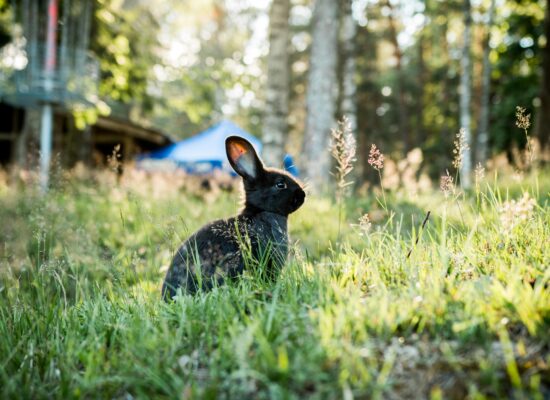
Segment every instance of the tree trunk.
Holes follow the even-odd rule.
[[[471,112],[470,108],[471,98],[471,57],[470,53],[471,41],[471,24],[472,24],[470,0],[464,0],[464,28],[463,45],[461,62],[460,93],[460,124],[464,131],[464,138],[468,148],[464,149],[462,156],[462,163],[460,169],[461,186],[466,189],[471,187],[471,153],[469,147],[471,144]]]
[[[422,27],[419,33],[417,48],[418,52],[418,96],[415,102],[416,106],[415,115],[416,113],[416,132],[414,140],[414,145],[422,148],[426,139],[426,136],[424,130],[423,118],[424,108],[424,88],[426,83],[425,75],[426,77],[426,67],[424,57],[424,27]]]
[[[341,101],[340,109],[342,114],[347,116],[350,124],[353,135],[357,136],[357,111],[356,98],[357,86],[355,78],[356,66],[355,53],[356,49],[355,42],[357,30],[357,25],[352,14],[352,6],[353,0],[343,0],[342,16],[341,39],[343,62],[342,70]]]
[[[489,128],[490,108],[490,85],[491,81],[490,44],[491,30],[494,22],[495,0],[491,0],[490,7],[488,11],[487,33],[486,34],[483,52],[483,69],[481,87],[481,103],[479,124],[476,145],[476,162],[483,165],[486,163],[488,155]]]
[[[546,38],[546,42],[545,47],[542,52],[542,79],[540,96],[541,104],[539,111],[538,109],[537,128],[537,135],[541,145],[541,149],[544,150],[550,145],[549,141],[550,131],[550,41],[550,0],[547,1],[547,2],[544,26],[544,31]]]
[[[399,130],[403,141],[404,149],[404,155],[410,150],[410,130],[408,124],[408,111],[405,99],[405,89],[404,74],[402,66],[402,53],[398,41],[398,35],[394,17],[394,10],[390,0],[386,0],[386,5],[390,10],[388,14],[389,21],[390,39],[391,40],[395,50],[396,63],[397,83],[398,109],[398,116]]]
[[[267,63],[267,80],[266,111],[264,119],[263,144],[264,144],[263,157],[267,165],[278,167],[282,165],[284,154],[284,147],[288,129],[287,119],[289,110],[289,82],[290,78],[289,61],[289,20],[290,4],[289,0],[273,0],[270,12],[270,31],[269,35],[270,47]]]
[[[375,70],[377,55],[376,39],[371,36],[369,23],[359,29],[356,38],[356,54],[361,54],[361,57],[364,61],[356,66],[357,70],[358,84],[359,89],[356,94],[357,102],[357,121],[358,127],[356,136],[358,149],[357,154],[357,174],[360,184],[368,180],[372,173],[372,169],[368,163],[369,145],[377,142],[378,123],[380,119],[376,114],[376,108],[381,101],[377,98],[380,92],[368,90],[372,86],[372,82],[377,75]],[[368,8],[365,12],[369,13]]]
[[[452,83],[448,73],[446,73],[442,81],[442,91],[440,100],[440,105],[444,120],[440,135],[440,141],[446,149],[446,146],[449,142],[449,138],[451,135],[451,121],[454,117],[454,113],[451,111],[450,106],[452,102],[451,90],[454,90],[454,85]],[[449,28],[447,18],[442,26],[442,31],[440,36],[441,44],[442,57],[444,57],[445,65],[450,65],[450,52],[447,39],[447,36]],[[453,88],[451,89],[451,84]]]
[[[328,184],[330,166],[329,145],[330,132],[334,125],[334,119],[337,97],[337,60],[338,18],[338,2],[333,0],[317,0],[314,5],[313,18],[313,30],[308,79],[308,86],[306,100],[307,106],[306,129],[303,146],[305,158],[305,172],[311,185],[311,190],[318,193],[325,189]]]

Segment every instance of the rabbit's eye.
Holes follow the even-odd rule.
[[[287,186],[285,182],[281,181],[276,183],[276,187],[279,189],[285,189]]]

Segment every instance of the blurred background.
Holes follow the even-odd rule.
[[[47,170],[52,160],[67,168],[80,162],[88,166],[105,166],[114,155],[123,164],[147,153],[170,154],[179,141],[226,123],[258,138],[266,164],[282,167],[284,154],[289,154],[305,179],[316,189],[329,183],[331,164],[328,148],[335,123],[345,115],[357,144],[355,180],[359,186],[377,176],[367,165],[370,146],[375,143],[388,158],[424,162],[417,174],[433,179],[444,173],[453,158],[452,147],[460,128],[468,145],[464,156],[463,179],[477,166],[499,159],[521,167],[523,151],[530,145],[544,161],[550,130],[550,21],[547,0],[471,0],[449,1],[427,0],[238,0],[166,1],[124,0],[0,0],[0,164]],[[528,120],[518,126],[518,111]]]

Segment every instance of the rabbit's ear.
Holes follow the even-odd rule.
[[[240,137],[235,136],[231,136],[227,138],[225,143],[227,156],[230,163],[234,170],[245,179],[250,180],[256,180],[263,170],[263,166],[262,162],[257,155],[252,145],[246,140]]]

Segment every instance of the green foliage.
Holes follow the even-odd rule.
[[[545,244],[550,236],[549,175],[527,177],[520,185],[500,178],[497,185],[482,181],[479,191],[454,200],[435,193],[415,197],[388,192],[388,213],[375,219],[376,200],[370,197],[350,199],[346,205],[347,223],[342,227],[340,243],[334,243],[338,234],[338,208],[328,199],[310,198],[290,220],[291,236],[297,241],[289,263],[275,284],[258,280],[251,270],[239,282],[165,304],[160,299],[160,286],[172,253],[182,240],[208,220],[236,213],[236,194],[221,194],[207,206],[200,194],[169,188],[159,194],[160,180],[155,178],[150,190],[143,179],[116,187],[100,176],[90,180],[70,179],[44,197],[27,188],[0,187],[0,219],[11,223],[0,226],[0,393],[3,398],[151,397],[162,398],[338,398],[352,395],[362,398],[426,398],[430,396],[493,398],[545,396],[549,388],[550,302],[550,257]],[[537,200],[537,205],[512,227],[503,225],[501,208],[508,199],[519,199],[524,191]],[[372,212],[372,230],[363,236],[353,222],[366,211]],[[422,233],[417,230],[428,209],[433,215]]]
[[[11,28],[10,24],[11,20],[11,8],[6,0],[0,0],[0,48],[7,44],[11,39]]]
[[[494,59],[496,59],[493,75],[494,85],[494,103],[492,113],[493,119],[492,123],[491,136],[495,151],[509,150],[513,145],[524,147],[526,142],[523,133],[514,127],[514,120],[509,111],[518,105],[528,108],[529,113],[533,113],[535,104],[533,99],[537,98],[540,93],[540,71],[542,64],[542,43],[549,39],[543,39],[544,1],[512,1],[507,7],[510,14],[499,25],[500,34],[504,39],[495,50]]]
[[[404,2],[395,2],[395,23],[398,34],[408,31],[417,18],[424,21],[413,35],[399,45],[403,55],[401,76],[397,71],[387,6],[385,2],[372,2],[366,7],[367,24],[357,32],[358,104],[359,142],[376,143],[387,153],[403,153],[403,134],[399,130],[400,109],[399,75],[403,81],[403,100],[405,105],[407,133],[413,145],[422,148],[433,177],[444,171],[454,136],[459,129],[458,114],[460,64],[463,24],[463,1],[444,2],[425,1],[423,10],[411,13]],[[489,29],[492,34],[490,59],[492,68],[490,99],[490,150],[494,154],[525,146],[525,135],[514,126],[514,119],[511,111],[518,105],[526,107],[535,121],[539,106],[538,98],[541,90],[541,69],[542,55],[547,39],[544,35],[544,12],[547,2],[543,0],[520,1],[510,0],[498,4],[494,26],[488,28],[486,17],[488,2],[472,2],[474,17],[472,55],[473,64],[472,101],[471,107],[473,140],[471,146],[474,151],[480,110],[483,40]],[[390,88],[391,92],[382,93],[383,88]]]
[[[212,1],[184,4],[173,0],[172,8],[181,18],[165,18],[163,28],[165,40],[162,60],[157,66],[157,75],[151,82],[160,96],[156,99],[150,118],[151,122],[177,137],[186,137],[219,121],[222,117],[229,117],[243,127],[255,133],[259,133],[260,120],[259,115],[261,111],[256,104],[241,105],[241,98],[250,95],[261,98],[263,89],[261,78],[262,72],[257,70],[256,64],[261,64],[260,60],[243,60],[248,42],[252,34],[247,26],[261,13],[254,5],[233,8],[222,2]],[[173,42],[165,38],[177,38]],[[235,94],[229,95],[232,90]]]
[[[150,108],[150,101],[147,89],[147,84],[153,66],[157,60],[156,51],[159,26],[151,10],[144,6],[125,7],[124,1],[114,0],[99,0],[95,11],[91,47],[100,60],[101,77],[100,84],[100,96],[124,103],[136,102],[145,109]]]
[[[112,114],[158,128],[175,137],[188,137],[224,117],[228,117],[257,135],[261,133],[265,91],[265,60],[267,36],[262,35],[268,12],[267,3],[206,0],[199,2],[167,0],[162,3],[124,0],[99,0],[94,2],[90,46],[100,65],[99,96],[87,98],[95,106],[72,105],[77,129],[95,123],[99,115]],[[366,165],[365,149],[374,141],[388,155],[403,154],[405,136],[409,139],[411,147],[421,147],[433,178],[445,170],[454,136],[458,130],[458,89],[463,23],[463,2],[458,0],[409,2],[399,1],[356,2],[355,16],[362,20],[355,39],[358,130],[358,162]],[[525,145],[525,135],[515,127],[511,110],[520,105],[527,108],[534,124],[539,107],[542,55],[547,43],[543,30],[546,0],[508,0],[498,3],[493,28],[485,26],[488,1],[473,2],[472,91],[473,151],[481,103],[481,64],[485,34],[492,33],[490,113],[490,149],[493,154]],[[311,1],[292,2],[290,57],[292,74],[290,87],[289,138],[286,150],[297,156],[302,146],[306,111],[305,106],[311,27]],[[13,10],[17,11],[15,18],[20,24],[24,14],[21,9],[22,2],[0,0],[0,48],[15,32]],[[400,71],[396,66],[396,53],[401,55]],[[365,172],[361,178],[374,178]]]

